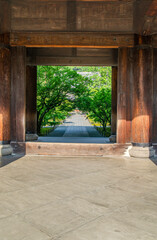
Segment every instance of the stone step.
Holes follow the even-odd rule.
[[[24,143],[12,143],[13,149],[14,147],[14,152],[20,152],[22,148],[26,155],[45,155],[64,156],[96,156],[117,155],[124,155],[130,145],[128,144],[92,144],[72,143],[57,143],[37,142],[28,142]]]

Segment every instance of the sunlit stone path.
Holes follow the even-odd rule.
[[[53,131],[53,132],[48,135],[51,136],[55,136],[72,137],[101,137],[101,136],[97,130],[92,126],[86,117],[86,115],[77,113],[72,113],[72,115],[66,119],[64,123]]]
[[[39,141],[50,142],[66,142],[85,143],[105,143],[109,142],[108,138],[105,138],[101,136],[94,126],[92,126],[88,119],[87,120],[86,115],[79,113],[72,113],[71,116],[66,119],[63,124],[58,127],[46,137],[41,137],[40,136]]]

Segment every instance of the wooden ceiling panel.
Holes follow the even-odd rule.
[[[12,31],[113,31],[120,32],[124,31],[131,32],[133,24],[133,1],[131,0],[121,1],[117,0],[111,1],[63,1],[39,0],[41,1],[33,0],[22,1],[16,0],[12,0],[11,7],[11,21]]]
[[[8,33],[10,30],[10,10],[9,5],[11,2],[11,31],[14,32],[53,32],[101,32],[123,34],[132,34],[151,35],[156,33],[157,25],[156,19],[157,15],[157,0],[85,0],[28,0],[24,1],[20,0],[0,0],[0,33]]]
[[[66,18],[66,2],[60,3],[58,3],[50,0],[46,2],[44,1],[37,2],[32,2],[31,4],[27,1],[13,1],[12,6],[12,18],[52,18]]]
[[[98,2],[82,3],[82,2],[77,5],[77,30],[80,31],[132,31],[133,21],[133,6],[132,2],[126,0],[124,4],[124,2]]]
[[[23,30],[28,31],[36,31],[40,30],[51,31],[62,30],[66,30],[67,22],[67,4],[66,2],[60,3],[49,1],[32,2],[30,5],[28,1],[16,1],[14,0],[12,4],[12,17],[11,15],[12,23],[12,30],[15,31],[19,31]]]

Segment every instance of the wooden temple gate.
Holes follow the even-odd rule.
[[[16,0],[0,0],[0,150],[2,154],[11,153],[9,142],[25,143],[26,139],[26,133],[36,134],[36,97],[37,65],[75,65],[112,66],[112,96],[113,100],[112,105],[112,134],[116,136],[116,145],[131,143],[130,155],[137,157],[154,156],[153,143],[157,143],[157,0],[83,0],[28,0],[24,1]]]

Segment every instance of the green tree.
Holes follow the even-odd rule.
[[[108,87],[104,87],[100,89],[93,95],[90,105],[90,109],[89,116],[94,119],[95,122],[99,122],[102,126],[103,130],[103,134],[105,137],[106,131],[106,129],[107,123],[111,124],[111,89]]]
[[[37,95],[37,129],[40,134],[40,128],[44,125],[58,113],[63,118],[63,108],[65,115],[74,108],[74,95],[79,96],[85,92],[87,87],[85,82],[88,82],[88,79],[83,77],[73,70],[66,67],[39,66],[38,69]]]
[[[89,117],[93,119],[96,122],[101,124],[103,132],[104,137],[106,133],[106,126],[111,123],[111,67],[95,67],[93,73],[94,74],[90,77],[90,81],[88,83],[88,87],[86,92],[82,95],[76,99],[76,106],[83,111],[88,112]],[[90,69],[91,71],[91,66]]]

